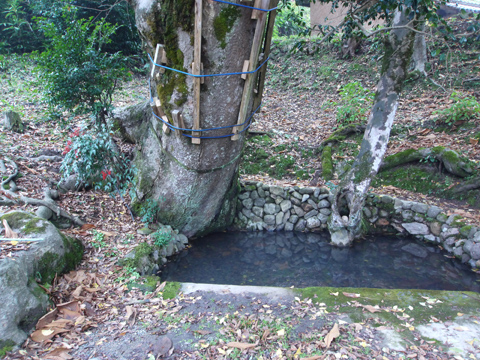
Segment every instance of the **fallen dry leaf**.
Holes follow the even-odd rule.
[[[71,350],[70,349],[62,347],[60,347],[55,349],[46,355],[45,359],[58,360],[66,360],[73,359],[74,357],[67,353]]]
[[[257,344],[244,343],[238,342],[230,342],[226,344],[228,347],[232,347],[237,348],[243,350],[244,350],[255,347]]]
[[[43,328],[54,321],[58,313],[58,309],[56,307],[55,309],[46,314],[38,320],[37,324],[36,325],[36,330],[42,329]]]
[[[132,306],[126,306],[126,317],[125,315],[126,320],[130,326],[133,326],[136,320],[136,316],[137,314],[136,309]]]
[[[343,295],[350,298],[359,298],[360,296],[360,294],[352,293],[343,292]]]
[[[383,311],[382,310],[378,308],[371,305],[362,305],[362,307],[372,313],[379,312]]]
[[[329,348],[332,341],[340,335],[339,328],[337,323],[335,323],[333,327],[327,335],[326,334],[325,341],[325,345],[327,349]]]
[[[7,219],[3,219],[3,224],[5,228],[5,236],[6,238],[10,238],[14,239],[19,238],[18,234],[11,229],[6,220]]]

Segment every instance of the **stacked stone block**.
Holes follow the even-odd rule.
[[[371,233],[379,232],[384,233],[411,235],[423,241],[437,244],[464,263],[468,263],[474,269],[480,268],[480,228],[463,223],[459,215],[447,215],[441,208],[417,202],[405,201],[383,195],[369,194],[363,209],[366,229]],[[236,229],[254,231],[285,231],[318,232],[327,229],[327,222],[331,212],[332,195],[327,187],[286,187],[266,185],[260,182],[248,181],[242,184],[237,207]]]

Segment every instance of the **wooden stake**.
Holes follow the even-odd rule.
[[[249,62],[249,71],[255,70],[259,56],[267,17],[267,13],[258,11],[260,13],[255,31]],[[247,74],[247,78],[245,82],[242,98],[237,124],[242,124],[246,119],[250,101],[255,84],[256,84],[257,73]],[[233,130],[234,135],[231,137],[231,141],[240,139],[238,133],[243,130],[243,126],[236,126]],[[261,4],[257,7],[264,9],[269,9],[270,0],[260,0]]]
[[[155,65],[157,62],[158,56],[160,49],[162,46],[161,44],[157,44],[155,53],[154,58],[154,64],[152,64],[151,77],[153,78],[155,71],[157,66]]]
[[[273,33],[275,20],[277,11],[273,9],[269,14],[268,22],[264,45],[264,58],[266,59],[269,57],[270,53],[271,42]],[[257,109],[260,105],[262,101],[264,86],[266,76],[267,66],[266,62],[259,71],[260,75],[258,83],[258,90],[257,94],[254,99],[253,109]],[[273,8],[277,6],[279,0],[272,0],[270,6]]]
[[[261,14],[265,14],[266,13],[258,10],[253,10],[252,13],[251,18],[254,19],[259,19]],[[268,8],[264,8],[260,5],[262,5],[262,0],[255,0],[254,5],[254,7],[259,8],[266,9]]]
[[[203,61],[200,66],[200,69],[201,75],[204,75],[204,72]],[[204,84],[204,79],[205,79],[204,77],[200,77],[200,83],[203,84]],[[195,66],[193,61],[192,66],[192,72]]]
[[[242,72],[247,72],[249,68],[249,60],[245,60],[244,63],[243,67]],[[246,80],[248,74],[242,74],[241,77],[242,79]]]
[[[175,127],[180,128],[180,127],[182,128],[184,127],[180,125],[180,114],[181,114],[179,110],[173,110],[172,112],[173,124]],[[181,137],[182,135],[182,131],[177,129],[176,128],[175,133],[177,137]]]
[[[161,107],[161,103],[159,99],[158,98],[154,98],[154,100],[156,111],[156,115],[162,118],[164,121],[169,122],[168,119],[163,111],[163,110]],[[169,134],[171,130],[169,126],[167,124],[163,123],[162,127],[163,131],[165,134]]]
[[[200,75],[201,71],[201,48],[202,26],[202,0],[195,0],[195,25],[194,48],[194,64],[193,71],[194,75]],[[193,130],[200,130],[200,93],[201,79],[197,77],[194,80],[194,90],[195,104],[193,124]],[[192,144],[200,144],[200,139],[196,138],[192,138]],[[198,132],[192,132],[192,136],[198,136]]]

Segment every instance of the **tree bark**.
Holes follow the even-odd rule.
[[[415,32],[406,24],[417,29],[421,22],[411,22],[404,13],[397,10],[394,19],[394,26],[385,42],[385,54],[380,78],[375,96],[374,103],[361,146],[360,150],[351,168],[334,191],[331,216],[328,223],[332,244],[338,246],[349,246],[361,233],[362,209],[373,176],[377,173],[387,147],[390,132],[398,105],[398,96],[401,91],[407,72],[407,68],[411,58],[415,36]]]
[[[427,62],[427,58],[426,43],[425,34],[421,33],[416,33],[414,42],[412,58],[413,67],[413,71],[419,72],[422,76],[427,76],[425,69],[425,63]],[[426,24],[422,23],[418,30],[423,32]]]
[[[230,137],[214,139],[202,139],[200,145],[192,144],[191,139],[173,131],[168,134],[162,130],[163,123],[147,111],[140,116],[136,128],[143,131],[132,132],[136,138],[135,142],[140,145],[135,157],[135,164],[138,170],[137,197],[135,201],[138,205],[148,199],[154,200],[160,207],[158,214],[159,221],[173,226],[189,237],[228,227],[235,215],[238,166],[246,134],[240,134],[239,140],[233,142]],[[250,58],[256,25],[268,13],[260,12],[258,20],[252,19],[252,10],[211,1],[203,1],[202,21],[201,56],[204,74],[242,72],[244,61]],[[194,59],[195,1],[187,0],[135,0],[136,23],[147,50],[153,60],[157,44],[162,44],[166,52],[166,66],[191,73]],[[212,128],[237,124],[245,81],[240,75],[229,76],[206,77],[200,88],[200,129]],[[196,112],[195,78],[167,70],[163,74],[157,69],[151,81],[151,95],[160,99],[166,118],[173,124],[172,112],[180,111],[186,128],[192,129]],[[233,133],[232,128],[200,133],[201,136],[223,136]],[[252,112],[253,96],[248,103],[247,119]],[[249,65],[256,68],[260,62]]]

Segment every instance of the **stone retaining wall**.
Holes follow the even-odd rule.
[[[364,210],[365,223],[369,233],[381,232],[383,233],[411,235],[421,240],[439,245],[464,263],[468,263],[474,269],[480,268],[480,228],[464,224],[460,215],[446,215],[441,208],[416,202],[402,200],[383,195],[369,194],[367,198]],[[235,229],[254,231],[283,231],[319,232],[326,229],[331,206],[332,196],[329,189],[325,187],[284,187],[267,185],[260,182],[247,182],[241,184],[241,191],[238,198],[237,215],[234,225]]]

